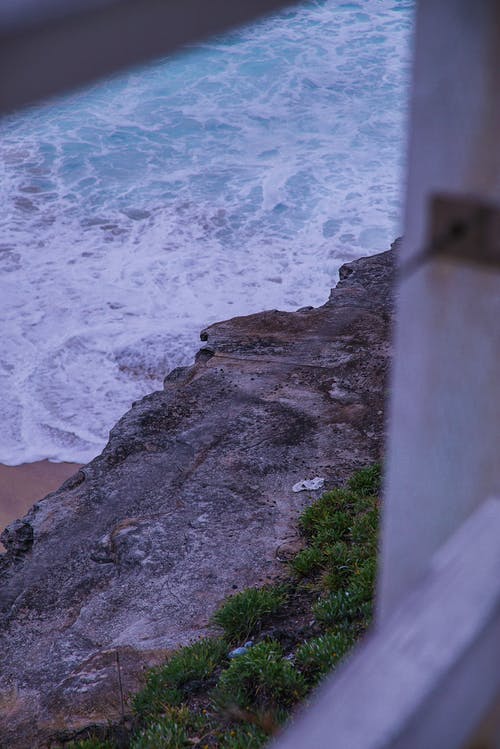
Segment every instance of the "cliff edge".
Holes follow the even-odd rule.
[[[120,718],[118,663],[125,695],[139,686],[143,668],[161,661],[169,650],[209,632],[209,617],[223,598],[237,590],[278,578],[288,551],[297,547],[295,520],[302,507],[323,490],[296,492],[291,489],[300,480],[323,477],[325,490],[341,484],[352,471],[381,458],[393,307],[394,251],[390,251],[343,265],[339,283],[324,306],[291,312],[268,311],[215,324],[201,333],[202,347],[193,366],[175,370],[166,377],[164,390],[144,397],[117,423],[102,454],[5,530],[1,537],[7,551],[0,559],[0,747],[49,747],[54,736],[64,737],[85,726]]]

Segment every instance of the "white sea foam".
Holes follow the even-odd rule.
[[[196,47],[181,56],[101,84],[60,101],[5,120],[0,127],[1,183],[0,297],[4,347],[0,370],[3,397],[0,461],[10,464],[39,459],[87,461],[101,450],[112,424],[138,397],[160,386],[163,375],[171,368],[190,361],[198,345],[198,331],[213,321],[266,308],[292,309],[325,301],[341,262],[386,248],[399,231],[400,189],[412,1],[366,0],[346,4],[321,0]]]

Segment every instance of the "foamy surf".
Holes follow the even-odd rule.
[[[102,449],[110,427],[136,399],[159,386],[167,370],[190,361],[198,345],[198,330],[217,320],[269,308],[291,309],[324,302],[342,261],[387,248],[399,231],[400,186],[412,2],[366,1],[349,3],[316,2],[198,46],[179,56],[99,85],[58,102],[5,120],[0,126],[2,204],[0,258],[4,352],[0,364],[0,383],[3,393],[0,461],[10,465],[40,459],[86,462]]]

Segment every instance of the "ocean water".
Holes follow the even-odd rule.
[[[401,189],[413,5],[411,0],[361,0],[349,3],[318,0],[190,48],[183,53],[0,122],[0,307],[2,323],[0,461],[11,465],[43,458],[85,462],[100,452],[115,421],[141,396],[161,386],[163,376],[172,368],[190,362],[199,345],[198,332],[211,322],[268,308],[288,309],[324,303],[342,262],[385,249],[400,231]]]

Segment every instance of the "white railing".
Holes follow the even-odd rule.
[[[397,608],[378,629],[373,632],[335,676],[323,687],[318,697],[277,744],[276,749],[451,749],[463,747],[482,719],[491,709],[500,691],[500,499],[494,498],[484,503],[434,556],[420,582],[401,599]],[[494,743],[483,743],[481,747],[496,748]]]
[[[497,232],[479,232],[455,259],[437,256],[401,279],[398,300],[383,529],[382,574],[379,587],[380,617],[389,616],[400,597],[422,574],[430,558],[485,498],[500,493],[500,239],[500,32],[500,2],[494,0],[418,0],[409,134],[404,241],[401,248],[402,265],[407,267],[438,233],[444,232],[440,216],[433,215],[431,201],[435,195],[450,196],[449,207],[457,210],[462,201],[465,222],[470,214],[465,198],[470,199],[473,211],[497,207]],[[452,230],[461,223],[460,213],[450,212],[450,233],[456,245],[462,245],[464,238]],[[497,263],[478,264],[491,252]]]

